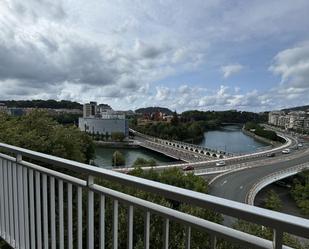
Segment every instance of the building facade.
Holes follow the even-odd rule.
[[[108,105],[103,104],[99,105],[95,102],[91,102],[84,105],[83,110],[83,117],[79,119],[79,130],[87,132],[93,134],[97,134],[104,135],[108,134],[110,136],[112,133],[119,132],[123,133],[127,137],[129,134],[128,122],[124,113],[115,111],[111,109]]]

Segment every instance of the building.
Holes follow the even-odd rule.
[[[83,116],[84,118],[91,117],[95,117],[97,113],[97,103],[95,102],[92,102],[84,104],[83,109]]]
[[[129,134],[128,123],[126,119],[112,119],[92,118],[79,118],[79,130],[87,132],[93,134],[97,134],[104,135],[108,134],[110,136],[112,133],[117,132],[122,132],[126,137]]]
[[[269,117],[268,122],[269,124],[281,127],[285,129],[288,129],[302,131],[309,131],[309,114],[308,112],[300,111],[292,111],[288,113],[283,112],[279,111],[269,112]]]
[[[99,105],[95,102],[91,102],[84,105],[83,110],[83,118],[79,118],[79,130],[87,132],[93,134],[97,134],[104,135],[108,134],[109,136],[115,132],[122,132],[127,137],[129,133],[128,122],[124,113],[115,111],[111,109],[111,107],[105,104],[101,104]]]

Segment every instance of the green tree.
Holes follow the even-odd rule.
[[[125,134],[122,132],[112,132],[111,135],[112,140],[114,141],[118,141],[122,142],[124,139],[125,138]]]
[[[120,166],[125,165],[125,159],[123,155],[120,151],[115,151],[113,154],[112,161],[112,165],[115,166]]]
[[[282,203],[278,195],[274,190],[270,190],[267,194],[266,200],[265,203],[265,208],[270,209],[276,211],[280,211],[282,207]]]

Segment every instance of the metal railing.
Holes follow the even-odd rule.
[[[144,210],[144,248],[150,248],[151,225],[151,219],[159,215],[163,220],[162,244],[164,248],[169,248],[170,242],[180,238],[172,238],[171,223],[176,222],[186,227],[184,234],[185,248],[190,249],[192,243],[191,229],[197,229],[210,236],[210,248],[217,248],[218,238],[233,242],[245,248],[288,248],[282,245],[283,232],[309,238],[309,220],[283,214],[228,200],[124,174],[24,149],[0,143],[0,149],[6,153],[0,153],[0,236],[14,248],[37,249],[76,248],[80,249],[84,248],[93,249],[97,245],[101,248],[105,248],[106,242],[106,227],[107,205],[106,199],[112,200],[112,219],[111,248],[119,248],[119,235],[120,231],[119,222],[119,209],[121,205],[126,207],[127,226],[126,231],[127,248],[132,249],[134,245],[134,223],[135,209]],[[133,187],[139,190],[155,194],[162,197],[205,209],[209,209],[230,216],[269,227],[274,230],[274,240],[270,241],[185,213],[135,197],[95,183],[96,178],[102,179],[120,184],[126,188]],[[83,198],[87,198],[87,206],[83,202]],[[99,214],[95,216],[97,209]],[[98,227],[95,223],[99,223]]]

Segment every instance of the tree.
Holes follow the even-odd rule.
[[[156,162],[154,159],[149,159],[149,160],[142,158],[137,158],[134,162],[132,166],[134,167],[138,167],[139,165],[139,167],[152,166],[156,166],[157,163]]]
[[[75,126],[65,126],[61,125],[54,120],[44,111],[33,111],[28,115],[20,117],[12,117],[5,114],[0,114],[0,141],[6,143],[36,151],[61,157],[81,162],[87,163],[94,158],[94,145],[90,137],[86,133],[82,132]]]
[[[118,141],[122,142],[124,139],[125,138],[125,134],[122,132],[112,132],[111,135],[112,140],[114,141]]]
[[[112,165],[115,166],[120,166],[125,165],[125,159],[122,153],[118,151],[115,151],[113,154],[112,161]]]
[[[265,203],[265,208],[270,209],[276,211],[280,211],[282,207],[282,203],[278,195],[274,190],[270,190],[267,194],[267,197]]]
[[[171,118],[171,123],[173,126],[177,126],[179,123],[178,115],[176,111],[174,111],[173,116],[172,120]]]

